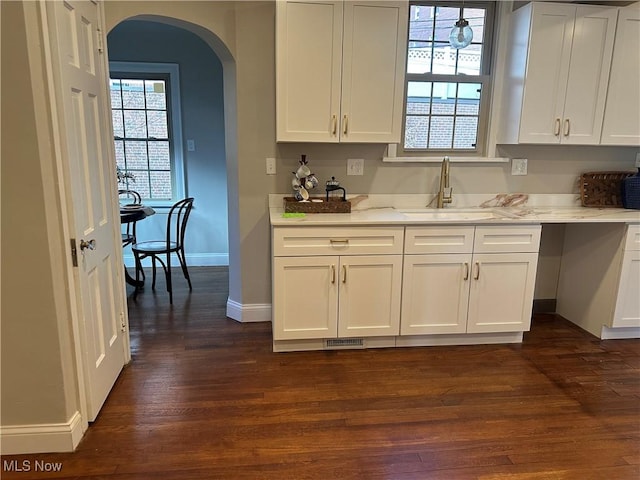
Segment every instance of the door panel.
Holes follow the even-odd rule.
[[[613,320],[612,327],[640,327],[640,295],[637,293],[640,292],[640,251],[625,251],[621,270],[619,288]]]
[[[281,340],[319,338],[335,338],[337,334],[337,308],[338,296],[337,277],[338,257],[275,257],[273,265],[273,289],[273,332],[274,340]]]
[[[125,335],[122,331],[120,314],[124,315],[121,296],[117,293],[122,283],[120,245],[117,233],[119,224],[115,214],[115,204],[110,193],[112,188],[115,193],[115,162],[111,150],[111,132],[105,62],[99,51],[99,4],[86,1],[67,1],[45,3],[50,40],[62,155],[67,161],[71,189],[68,195],[68,210],[72,212],[71,233],[77,242],[78,266],[74,270],[74,279],[78,297],[79,327],[81,338],[89,422],[95,419],[125,362]],[[94,248],[81,248],[81,241],[94,241]]]
[[[385,255],[383,256],[348,256],[340,257],[339,281],[340,286],[339,295],[339,325],[338,332],[340,337],[379,336],[394,336],[399,334],[402,255]]]
[[[533,296],[538,253],[510,253],[506,254],[479,254],[473,255],[467,333],[497,332],[516,332],[529,330],[532,311]]]
[[[471,254],[432,254],[428,255],[405,255],[402,294],[401,335],[444,334],[465,333],[467,326],[467,314],[469,293]]]

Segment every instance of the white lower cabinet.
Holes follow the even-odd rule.
[[[614,314],[611,326],[615,328],[622,327],[640,327],[640,250],[629,250],[624,252],[622,261],[620,279],[618,289]]]
[[[274,259],[274,340],[321,338],[337,338],[371,336],[395,336],[399,333],[402,255],[379,255],[381,256],[279,257]]]
[[[276,255],[273,260],[273,340],[329,339],[338,338],[386,336],[392,337],[399,334],[401,285],[402,281],[402,249],[403,227],[381,228],[296,228],[288,229],[275,227],[274,235],[274,251]]]
[[[274,349],[279,351],[353,345],[351,341],[367,346],[395,346],[403,338],[410,342],[427,342],[424,338],[434,334],[465,334],[490,333],[504,335],[529,330],[541,227],[537,225],[457,226],[342,227],[274,227],[272,232],[273,262],[273,327]]]
[[[527,331],[530,326],[541,226],[509,226],[494,226],[407,227],[403,276],[401,335],[515,332]]]

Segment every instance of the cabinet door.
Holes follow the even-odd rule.
[[[441,334],[465,333],[467,326],[467,312],[468,308],[471,254],[431,254],[427,255],[406,255],[404,261],[400,335]]]
[[[341,1],[311,1],[291,2],[277,1],[276,6],[276,123],[277,141],[297,141],[338,142],[340,98],[340,86],[342,55],[342,37],[343,7]]]
[[[533,8],[525,82],[519,139],[519,143],[543,143],[548,144],[559,143],[563,111],[563,106],[566,92],[576,7],[568,5],[557,5],[542,3],[534,3]]]
[[[640,8],[637,3],[620,9],[615,39],[615,43],[605,110],[601,143],[608,145],[640,145],[640,116],[638,112],[640,101],[640,47]]]
[[[340,125],[340,142],[372,142],[395,143],[400,142],[404,85],[404,70],[406,49],[408,2],[358,1],[344,3],[344,21],[341,112]]]
[[[338,257],[276,257],[273,261],[273,335],[275,340],[322,338],[335,338],[337,334],[337,308],[338,294],[337,281]]]
[[[612,327],[640,327],[640,251],[637,250],[624,252],[614,316],[613,317]]]
[[[467,333],[500,332],[513,332],[529,330],[531,318],[538,253],[509,253],[507,254],[477,254],[473,256],[467,329]]]
[[[339,337],[383,336],[395,336],[399,334],[402,255],[386,255],[384,256],[348,256],[340,257],[339,282],[339,322],[338,333]]]
[[[576,15],[571,52],[571,56],[562,123],[561,143],[583,145],[600,143],[608,81],[618,12],[616,7],[606,8],[595,6],[578,6]],[[635,114],[638,118],[637,104]],[[636,43],[636,53],[638,48]]]

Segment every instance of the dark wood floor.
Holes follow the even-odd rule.
[[[122,373],[96,422],[91,426],[75,453],[6,457],[2,460],[63,462],[59,474],[3,473],[2,479],[56,478],[125,480],[142,479],[268,479],[477,480],[552,479],[640,479],[640,340],[601,341],[554,315],[537,315],[522,345],[408,348],[272,354],[270,323],[240,324],[225,318],[228,279],[224,268],[192,268],[194,289],[190,295],[179,273],[175,275],[174,308],[168,308],[168,296],[160,287],[155,294],[148,290],[129,302],[133,361]]]

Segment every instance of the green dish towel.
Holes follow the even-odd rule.
[[[284,218],[299,218],[304,217],[307,215],[304,213],[283,213],[282,216]]]

